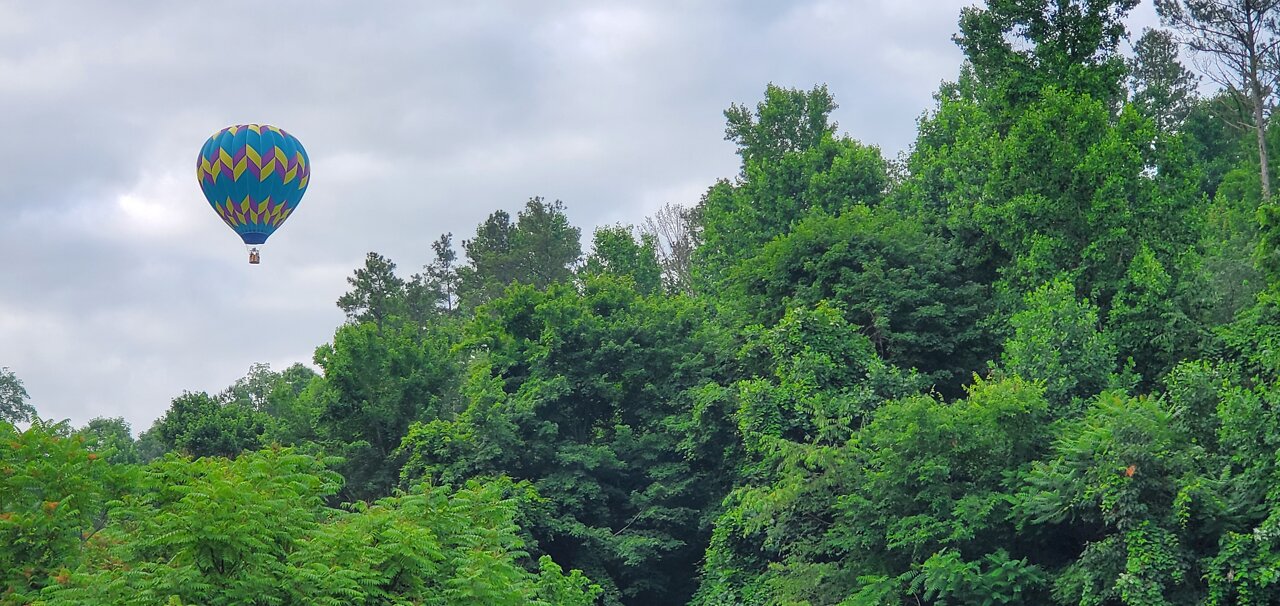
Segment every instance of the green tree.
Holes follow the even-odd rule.
[[[1205,594],[1202,572],[1193,549],[1199,542],[1213,537],[1196,537],[1197,529],[1213,522],[1202,517],[1214,511],[1221,501],[1213,482],[1199,474],[1199,449],[1179,431],[1172,414],[1160,399],[1131,398],[1109,391],[1092,403],[1084,416],[1066,424],[1054,441],[1052,456],[1031,466],[1015,504],[1019,527],[1046,547],[1036,559],[1057,572],[1052,593],[1058,603],[1177,604],[1196,604]]]
[[[1117,352],[1111,335],[1100,329],[1098,310],[1087,300],[1077,300],[1074,289],[1068,281],[1060,279],[1045,284],[1025,296],[1025,309],[1011,317],[1013,335],[1006,341],[1001,360],[1001,367],[1009,373],[1030,380],[1044,381],[1046,398],[1059,409],[1056,416],[1064,416],[1083,409],[1083,401],[1096,395],[1108,387],[1116,370]]]
[[[107,502],[118,495],[120,489],[129,483],[127,470],[112,468],[100,454],[86,449],[84,435],[73,435],[66,422],[52,423],[36,419],[28,429],[19,432],[12,424],[0,421],[0,605],[30,604],[43,587],[65,582],[70,571],[86,561],[85,541],[100,525]]]
[[[444,234],[432,244],[434,260],[426,266],[418,281],[434,301],[447,312],[454,312],[459,305],[458,296],[459,280],[457,263],[457,252],[453,249],[452,238],[452,232]]]
[[[1143,116],[1152,120],[1161,133],[1177,133],[1189,114],[1196,99],[1197,78],[1178,61],[1179,44],[1169,31],[1146,28],[1134,46],[1134,55],[1129,64],[1129,84],[1132,95],[1132,102]]]
[[[1194,358],[1206,340],[1211,338],[1208,330],[1183,310],[1187,305],[1180,305],[1181,293],[1176,292],[1174,278],[1145,245],[1131,262],[1126,279],[1115,298],[1107,319],[1107,332],[1112,335],[1121,359],[1132,360],[1137,373],[1148,382],[1155,382],[1180,361]]]
[[[686,412],[685,391],[701,384],[715,367],[705,334],[716,329],[707,323],[704,306],[689,298],[640,295],[633,280],[587,273],[579,285],[553,284],[543,291],[530,284],[510,287],[504,296],[481,307],[467,331],[466,352],[472,361],[463,391],[467,407],[454,418],[445,417],[415,424],[403,441],[406,480],[428,477],[453,484],[469,478],[503,475],[531,482],[546,504],[527,514],[537,550],[582,571],[604,586],[606,604],[681,603],[693,590],[692,570],[707,540],[701,512],[720,498],[723,480],[690,464],[678,447],[679,437],[673,430]]]
[[[592,252],[588,257],[583,270],[592,274],[609,274],[628,277],[633,280],[639,293],[645,296],[661,292],[662,286],[662,271],[656,253],[656,241],[651,235],[643,234],[638,243],[633,235],[630,227],[618,226],[597,228],[593,239]]]
[[[1126,36],[1124,19],[1139,0],[989,0],[984,7],[970,7],[962,10],[959,24],[960,32],[955,38],[984,89],[983,100],[999,119],[1000,133],[1025,109],[1037,101],[1045,88],[1053,87],[1074,95],[1087,96],[1113,108],[1118,106],[1123,94],[1124,61],[1118,52],[1120,43]]]
[[[879,359],[871,342],[844,319],[845,314],[836,306],[823,302],[811,307],[791,308],[777,325],[770,328],[752,327],[739,354],[744,367],[757,369],[755,377],[743,379],[719,389],[702,388],[691,415],[694,428],[704,434],[730,433],[730,440],[710,440],[707,435],[693,437],[683,446],[694,461],[723,465],[716,475],[732,477],[739,486],[733,494],[745,494],[758,487],[773,486],[790,502],[785,522],[779,522],[778,533],[811,547],[826,530],[832,486],[824,477],[803,488],[788,475],[798,460],[830,462],[830,450],[848,441],[853,433],[870,421],[886,399],[917,393],[923,386],[918,376],[898,370]],[[777,546],[748,523],[731,495],[728,510],[718,517],[703,570],[703,582],[693,603],[712,604],[722,600],[758,603],[766,570],[778,555]]]
[[[511,241],[520,272],[516,279],[543,289],[551,284],[568,280],[572,277],[573,268],[581,257],[581,230],[571,225],[566,214],[564,205],[561,201],[547,202],[538,196],[530,199],[519,213]]]
[[[312,402],[302,397],[302,393],[320,377],[312,369],[298,362],[279,372],[273,371],[269,364],[260,363],[251,365],[248,373],[218,395],[217,399],[226,406],[238,406],[250,409],[264,417],[265,427],[261,441],[263,445],[271,443],[294,444],[313,438],[316,410],[311,406]]]
[[[769,86],[754,114],[738,104],[725,111],[728,122],[726,138],[736,141],[743,159],[742,172],[737,182],[721,181],[709,189],[699,207],[701,245],[695,255],[700,291],[718,287],[729,269],[756,254],[760,248],[776,237],[787,233],[795,222],[802,220],[809,212],[820,209],[833,215],[854,204],[876,205],[882,198],[888,185],[886,164],[878,148],[834,135],[836,126],[828,118],[835,105],[825,87],[816,87],[808,92]]]
[[[509,214],[500,210],[493,213],[477,228],[476,237],[461,243],[469,264],[457,269],[459,298],[465,308],[470,309],[500,296],[508,285],[518,282],[544,288],[550,284],[570,279],[581,254],[580,230],[569,223],[563,203],[559,201],[548,203],[538,196],[529,200],[513,225]]]
[[[1037,99],[1044,88],[1051,86],[1094,98],[1115,107],[1123,92],[1121,80],[1125,67],[1117,49],[1125,34],[1123,20],[1138,0],[1070,0],[1062,2],[1047,0],[995,0],[983,6],[963,9],[960,20],[960,32],[954,39],[964,52],[976,78],[984,90],[983,103],[996,115],[1001,133],[1017,115]]]
[[[1211,200],[1217,200],[1218,189],[1228,174],[1246,165],[1250,148],[1246,131],[1238,127],[1241,110],[1229,94],[1221,93],[1198,100],[1193,104],[1182,126],[1181,132],[1190,158],[1195,168],[1201,175],[1200,190]],[[1257,174],[1239,175],[1235,198],[1244,200],[1243,191],[1259,192]],[[1253,193],[1253,208],[1261,198],[1260,193]]]
[[[338,329],[332,342],[317,349],[314,362],[324,370],[324,382],[307,394],[317,411],[316,428],[320,438],[328,442],[334,453],[347,458],[339,469],[346,479],[342,495],[346,499],[370,499],[389,494],[398,481],[400,461],[392,456],[413,421],[432,419],[446,413],[457,372],[452,352],[453,335],[435,327],[425,331],[417,326],[393,317],[380,326],[370,323],[348,324]]]
[[[754,111],[746,106],[735,103],[724,112],[727,120],[725,139],[733,141],[738,145],[738,154],[742,157],[744,168],[753,164],[779,160],[788,153],[801,152],[818,146],[823,139],[834,135],[837,125],[829,120],[829,116],[838,106],[826,86],[817,86],[808,91],[781,88],[770,83],[766,88],[765,99],[758,103]]]
[[[506,211],[496,210],[478,227],[475,237],[469,240],[463,240],[461,244],[469,264],[458,268],[459,298],[467,309],[472,309],[483,302],[499,296],[503,287],[518,279],[517,261],[511,240],[515,227]]]
[[[0,422],[15,423],[32,420],[36,413],[34,407],[28,402],[29,396],[22,382],[13,371],[6,367],[0,367]]]
[[[337,304],[352,322],[381,322],[393,315],[403,315],[406,295],[406,283],[395,274],[395,263],[377,253],[369,252],[366,258],[364,267],[356,270],[354,275],[346,280],[353,288],[338,299]]]
[[[1179,137],[1165,135],[1137,109],[1123,104],[1125,66],[1117,47],[1125,35],[1123,19],[1136,0],[1096,1],[1003,0],[964,11],[957,40],[969,61],[957,81],[941,87],[938,107],[921,122],[917,143],[907,162],[909,174],[893,196],[894,205],[911,210],[942,229],[962,250],[963,267],[974,283],[995,282],[998,311],[991,323],[998,328],[1017,307],[1022,294],[1064,272],[1106,312],[1125,279],[1125,269],[1144,244],[1170,269],[1200,238],[1195,212],[1202,202],[1199,172],[1187,159],[1188,149]]]
[[[548,558],[539,563],[540,572],[531,573],[519,564],[524,554],[515,523],[513,494],[521,488],[506,480],[472,484],[456,489],[426,486],[347,511],[326,508],[323,502],[340,488],[340,476],[326,469],[321,459],[282,449],[247,454],[233,461],[217,458],[193,460],[170,456],[149,466],[134,491],[113,505],[107,525],[84,542],[85,556],[77,568],[61,572],[35,603],[48,605],[147,604],[383,604],[400,603],[588,606],[598,591],[577,570],[567,575]]]
[[[140,460],[130,426],[122,417],[106,418],[98,416],[76,431],[76,436],[83,436],[85,449],[96,454],[100,458],[111,464],[138,464]]]
[[[1036,386],[1018,379],[976,383],[964,400],[949,405],[926,396],[903,397],[880,405],[866,424],[842,441],[773,441],[768,450],[775,453],[772,478],[740,487],[727,499],[728,509],[720,516],[696,604],[863,604],[912,603],[916,598],[936,603],[1010,603],[1043,601],[1047,593],[1046,573],[1018,549],[1008,498],[1010,473],[1042,453],[1049,408]]]
[[[1209,585],[1207,604],[1275,604],[1277,554],[1280,550],[1276,537],[1276,525],[1280,518],[1280,503],[1273,487],[1280,478],[1280,469],[1274,456],[1276,440],[1280,435],[1279,394],[1274,383],[1252,385],[1233,376],[1229,367],[1224,367],[1208,386],[1205,400],[1216,405],[1216,441],[1215,456],[1208,461],[1221,464],[1212,468],[1214,482],[1205,482],[1215,498],[1204,498],[1198,509],[1216,515],[1203,525],[1214,532],[1199,540],[1200,544],[1210,542],[1215,548],[1196,570]]]
[[[150,431],[154,433],[164,451],[182,452],[195,457],[212,456],[233,457],[244,451],[257,450],[262,444],[262,438],[269,421],[266,415],[241,402],[229,401],[201,392],[186,392],[174,399],[163,417],[157,420]]]
[[[987,288],[967,280],[956,249],[945,240],[927,232],[918,220],[885,207],[852,206],[836,217],[817,210],[795,225],[789,233],[773,240],[734,269],[723,291],[727,307],[741,310],[745,323],[771,326],[780,320],[788,306],[813,305],[826,299],[844,308],[847,321],[860,327],[886,361],[905,368],[916,368],[938,382],[939,388],[955,393],[958,381],[978,370],[994,352],[994,344],[983,335],[977,323],[989,312]]]
[[[1189,47],[1215,64],[1217,69],[1209,69],[1206,73],[1228,93],[1236,98],[1240,106],[1247,108],[1245,124],[1255,135],[1262,200],[1269,205],[1271,198],[1271,177],[1267,136],[1275,84],[1280,76],[1280,66],[1276,65],[1274,54],[1280,46],[1280,3],[1275,0],[1156,0],[1156,8],[1163,22],[1182,32]]]

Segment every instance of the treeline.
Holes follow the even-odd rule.
[[[640,225],[598,228],[587,250],[561,202],[532,198],[515,216],[496,210],[456,250],[450,233],[431,244],[423,270],[405,277],[391,260],[371,252],[338,302],[348,319],[306,365],[275,371],[262,364],[220,394],[185,393],[136,441],[121,419],[98,419],[79,429],[38,420],[25,432],[0,423],[0,603],[70,604],[693,604],[886,605],[909,604],[1280,604],[1280,323],[1268,157],[1280,138],[1235,89],[1202,99],[1169,31],[1147,30],[1123,58],[1124,18],[1136,1],[994,0],[962,13],[957,41],[967,57],[957,79],[942,85],[909,153],[896,160],[837,131],[831,92],[767,87],[762,101],[728,108],[726,137],[737,145],[742,172],[712,185],[696,206],[669,206]],[[0,414],[19,421],[32,413],[17,377],[0,371]],[[1168,0],[1160,10],[1184,30],[1208,18]]]

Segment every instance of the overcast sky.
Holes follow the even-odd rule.
[[[0,342],[0,366],[9,366],[24,382],[41,416],[82,424],[95,416],[123,416],[137,432],[146,429],[183,390],[219,392],[259,361],[280,368],[310,359],[344,319],[334,303],[368,250],[388,255],[406,276],[430,261],[430,242],[450,230],[460,242],[494,209],[518,210],[531,195],[563,200],[586,245],[596,225],[638,222],[664,203],[695,204],[707,186],[738,171],[734,147],[723,139],[723,110],[732,102],[756,104],[768,82],[801,89],[826,82],[837,99],[839,129],[894,156],[907,148],[939,82],[955,77],[962,56],[951,41],[960,8],[973,0],[929,0],[585,2],[461,2],[296,0],[265,2],[84,2],[0,0]],[[195,155],[207,137],[224,126],[252,122],[278,125],[299,137],[313,162],[312,181],[299,209],[264,248],[262,265],[248,266],[243,245],[209,208],[194,178]],[[1147,3],[1136,10],[1130,29],[1156,23]]]

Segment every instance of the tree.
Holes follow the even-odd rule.
[[[1104,310],[1124,282],[1127,265],[1145,244],[1165,267],[1172,267],[1200,238],[1196,216],[1202,203],[1199,174],[1188,161],[1179,137],[1161,138],[1153,123],[1128,105],[1114,112],[1094,97],[1048,86],[1014,118],[998,117],[983,107],[983,92],[967,77],[944,95],[935,114],[922,123],[920,137],[910,162],[912,174],[899,193],[900,205],[935,219],[962,252],[958,257],[974,282],[995,281],[1002,315],[1014,312],[1021,294],[1065,273]],[[998,124],[1009,121],[1002,136]]]
[[[36,413],[35,408],[28,403],[29,396],[22,382],[13,371],[6,367],[0,367],[0,422],[16,423],[31,420]]]
[[[829,116],[838,106],[825,85],[815,87],[809,91],[782,88],[770,83],[766,88],[765,99],[757,104],[754,112],[745,105],[734,103],[724,112],[727,120],[725,139],[736,143],[745,168],[759,162],[779,159],[788,152],[800,152],[817,146],[824,137],[834,135],[837,124],[829,120]]]
[[[1280,45],[1280,0],[1156,0],[1157,11],[1164,23],[1179,30],[1186,36],[1185,43],[1206,59],[1207,75],[1231,94],[1242,107],[1248,108],[1247,120],[1244,125],[1255,133],[1260,172],[1260,180],[1264,204],[1271,204],[1271,180],[1269,156],[1266,138],[1271,111],[1271,102],[1280,74],[1276,53]]]
[[[508,212],[497,209],[478,227],[474,238],[461,241],[468,264],[458,269],[459,291],[460,300],[469,310],[498,296],[504,287],[517,279],[518,274],[517,265],[511,239],[515,229]]]
[[[642,233],[653,238],[655,248],[662,271],[663,282],[668,292],[688,294],[692,292],[692,268],[693,254],[699,243],[699,229],[694,210],[667,203],[653,215],[646,217],[644,224],[639,228]]]
[[[395,263],[377,253],[368,252],[364,267],[356,270],[354,275],[346,280],[354,288],[340,297],[337,302],[338,307],[345,312],[349,320],[356,322],[370,321],[381,322],[393,315],[401,314],[404,310],[406,285],[404,280],[395,275]]]
[[[882,200],[889,183],[886,163],[878,148],[834,135],[835,124],[828,119],[835,105],[825,87],[816,87],[808,92],[769,86],[754,114],[744,106],[734,104],[726,113],[728,120],[727,137],[735,141],[743,158],[742,171],[736,182],[722,180],[708,189],[696,211],[700,224],[700,244],[694,256],[699,291],[718,289],[732,267],[756,255],[762,246],[789,231],[793,225],[817,210],[836,216],[845,208],[857,205],[875,206]]]
[[[130,426],[122,417],[107,418],[97,417],[89,421],[86,426],[76,431],[76,435],[84,437],[84,448],[95,453],[110,464],[135,464],[140,462]]]
[[[577,264],[581,256],[581,230],[571,225],[565,212],[565,205],[558,200],[548,203],[540,197],[530,199],[519,213],[516,226],[511,241],[520,272],[516,280],[544,288],[553,283],[565,281],[572,277],[573,266]]]
[[[314,404],[302,397],[302,393],[319,377],[316,372],[300,363],[296,363],[280,372],[272,371],[269,364],[259,363],[251,366],[248,373],[218,395],[218,399],[225,406],[243,406],[263,415],[266,426],[261,440],[262,444],[276,443],[292,445],[314,437],[313,423],[316,412],[310,405]]]
[[[1209,329],[1186,313],[1181,294],[1176,292],[1173,274],[1165,269],[1145,245],[1130,263],[1125,281],[1119,290],[1107,315],[1107,326],[1122,359],[1133,360],[1134,369],[1145,382],[1144,387],[1149,387],[1182,360],[1193,359],[1198,352],[1197,348],[1208,338]]]
[[[349,324],[338,328],[331,343],[317,348],[314,362],[324,370],[324,380],[306,395],[315,400],[307,405],[315,408],[317,433],[331,451],[347,458],[338,469],[346,479],[342,495],[346,499],[373,499],[388,495],[399,479],[400,461],[393,455],[412,422],[430,420],[453,411],[447,409],[457,372],[453,353],[454,336],[438,326],[424,328],[397,318],[392,318],[381,326],[371,323]]]
[[[254,363],[245,376],[239,379],[220,394],[219,398],[224,401],[235,402],[245,405],[252,409],[265,412],[268,407],[268,402],[275,385],[280,380],[280,375],[272,371],[269,364],[263,363]]]
[[[1087,300],[1077,300],[1074,288],[1069,281],[1058,279],[1047,283],[1024,297],[1024,309],[1012,317],[1013,336],[1007,341],[1000,361],[1004,370],[1025,379],[1044,381],[1046,398],[1056,407],[1055,416],[1067,416],[1083,410],[1083,402],[1104,390],[1116,368],[1117,353],[1111,335],[1099,329],[1098,309]]]
[[[1195,171],[1201,172],[1201,184],[1199,188],[1210,200],[1216,200],[1219,189],[1227,175],[1246,166],[1246,159],[1255,153],[1256,145],[1249,141],[1250,133],[1237,127],[1245,114],[1230,93],[1221,92],[1195,101],[1180,130]],[[1229,201],[1235,203],[1243,202],[1250,197],[1250,215],[1256,214],[1256,207],[1261,198],[1258,179],[1252,174],[1240,174],[1238,181],[1240,186],[1251,183],[1252,187],[1239,187],[1240,190],[1253,190],[1254,195],[1246,196],[1239,192]],[[1256,225],[1250,225],[1251,231],[1256,232]],[[1256,221],[1256,217],[1250,216],[1251,222]]]
[[[695,605],[740,604],[784,604],[1047,603],[1046,574],[1017,543],[1009,501],[1011,472],[1036,459],[1046,448],[1048,407],[1038,386],[1017,378],[976,382],[962,400],[946,404],[926,395],[905,395],[880,404],[868,420],[843,439],[831,434],[814,433],[800,440],[763,437],[769,464],[756,467],[746,483],[733,491],[719,517]],[[813,421],[821,421],[823,409],[813,409]]]
[[[38,598],[41,588],[65,582],[67,575],[85,561],[85,544],[102,522],[107,502],[119,496],[119,490],[130,484],[130,470],[108,464],[103,456],[86,448],[84,435],[74,435],[66,422],[50,423],[36,418],[25,431],[19,431],[12,425],[0,420],[0,604],[7,606],[31,603]]]
[[[1118,107],[1123,92],[1122,77],[1126,66],[1117,49],[1127,33],[1123,19],[1139,0],[989,0],[984,7],[971,7],[961,10],[960,32],[954,39],[963,51],[984,91],[982,101],[998,119],[999,132],[1003,132],[1026,107],[1035,102],[1046,87],[1053,87],[1074,95],[1086,95],[1110,108]]]
[[[113,503],[105,526],[82,541],[83,556],[56,573],[44,593],[20,595],[44,606],[186,604],[299,604],[372,606],[389,604],[589,606],[600,591],[576,570],[568,574],[547,557],[538,562],[536,573],[526,568],[516,515],[518,499],[537,499],[527,488],[502,478],[453,488],[420,485],[398,495],[346,510],[326,508],[325,503],[339,488],[342,479],[325,467],[322,459],[281,448],[247,454],[235,460],[168,457],[149,466],[126,496]]]
[[[723,480],[702,465],[694,466],[678,448],[679,435],[672,429],[688,413],[685,391],[703,383],[716,366],[706,333],[715,331],[702,302],[688,297],[642,296],[633,280],[606,273],[583,272],[578,284],[554,284],[542,291],[529,283],[512,286],[500,297],[482,306],[466,329],[465,354],[472,361],[462,389],[466,408],[455,415],[424,419],[411,427],[400,451],[406,459],[403,477],[410,482],[423,478],[453,484],[473,478],[502,475],[531,482],[544,502],[527,513],[538,551],[585,572],[605,588],[605,605],[681,603],[694,589],[690,571],[700,557],[707,537],[701,512],[719,500]]]
[[[150,431],[155,434],[165,451],[181,452],[196,457],[210,456],[233,457],[245,451],[256,450],[262,445],[262,437],[269,423],[268,417],[248,404],[212,396],[204,392],[186,392],[173,400],[166,414],[157,420]]]
[[[1134,45],[1134,56],[1129,65],[1129,78],[1132,100],[1142,115],[1153,120],[1158,130],[1164,133],[1177,132],[1189,114],[1196,100],[1197,77],[1184,67],[1178,60],[1179,45],[1171,33],[1165,30],[1147,28]]]
[[[432,245],[434,260],[425,267],[421,279],[431,294],[435,297],[446,312],[454,312],[458,306],[458,295],[459,279],[456,266],[457,254],[453,248],[452,239],[452,233],[444,233]]]
[[[1180,429],[1165,402],[1155,398],[1133,398],[1107,391],[1089,405],[1084,415],[1060,426],[1050,455],[1020,473],[1022,487],[1011,501],[1021,534],[1044,545],[1034,559],[1054,573],[1054,596],[1057,603],[1158,605],[1244,602],[1204,600],[1206,575],[1195,549],[1219,543],[1213,532],[1220,522],[1214,519],[1219,501],[1213,481],[1202,475],[1203,452]]]
[[[569,223],[563,203],[559,201],[549,203],[538,197],[530,199],[518,214],[517,222],[513,225],[509,214],[501,210],[493,212],[478,228],[475,237],[462,243],[469,264],[458,269],[458,294],[463,307],[471,309],[499,297],[508,285],[518,282],[543,288],[553,283],[571,279],[574,266],[581,256],[580,230]]]
[[[643,295],[660,294],[662,285],[662,271],[656,255],[657,245],[652,235],[642,234],[639,243],[635,238],[630,227],[618,225],[613,227],[601,227],[596,230],[593,240],[592,250],[583,269],[586,273],[625,276],[633,280],[639,293]]]
[[[958,393],[959,382],[973,375],[995,351],[996,345],[978,329],[980,320],[990,313],[988,288],[970,281],[959,268],[958,250],[945,239],[927,232],[918,220],[886,207],[852,206],[836,217],[815,211],[732,270],[723,288],[726,308],[739,311],[743,323],[773,327],[790,307],[816,304],[824,300],[840,306],[848,322],[870,338],[880,356],[893,365],[921,370],[945,393]]]

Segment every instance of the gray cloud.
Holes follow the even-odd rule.
[[[492,3],[285,1],[76,3],[0,0],[0,209],[0,256],[0,361],[22,376],[41,415],[82,423],[95,416],[123,416],[142,431],[184,390],[220,390],[257,362],[306,362],[342,319],[334,303],[366,251],[379,250],[410,271],[429,261],[429,243],[446,230],[464,237],[495,208],[517,209],[532,195],[563,199],[586,235],[598,224],[638,221],[665,202],[692,204],[707,186],[738,171],[733,146],[723,140],[723,110],[732,102],[756,103],[767,82],[802,88],[826,82],[837,97],[840,128],[893,154],[907,147],[938,83],[955,75],[961,56],[950,40],[963,1],[827,0],[787,3],[769,1]],[[196,152],[207,136],[227,124],[262,121],[283,126],[301,138],[313,160],[313,181],[300,210],[265,248],[263,266],[248,267],[239,241],[209,210],[193,177]]]

